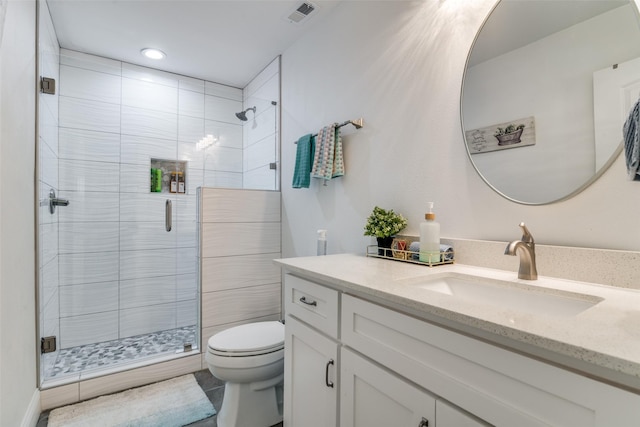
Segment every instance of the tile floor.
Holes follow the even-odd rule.
[[[162,354],[170,353],[183,349],[185,344],[195,345],[197,340],[195,336],[197,328],[193,325],[176,329],[162,331],[116,340],[91,344],[60,350],[58,354],[53,353],[44,355],[45,359],[45,379],[54,379],[69,374],[116,365],[123,362],[128,363],[139,359]],[[46,360],[51,357],[55,357],[53,361]]]
[[[219,411],[222,403],[224,392],[224,383],[212,376],[208,370],[204,370],[193,373],[198,383],[214,406],[217,411]],[[213,416],[188,425],[190,427],[217,427],[216,415]],[[36,427],[46,427],[48,422],[48,417],[50,410],[42,413]],[[282,427],[282,422],[271,427]]]

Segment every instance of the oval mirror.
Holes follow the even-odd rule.
[[[566,199],[585,188],[604,172],[622,150],[622,125],[640,94],[640,29],[636,4],[631,1],[572,0],[568,1],[526,0],[503,0],[498,2],[478,33],[468,57],[463,83],[461,102],[462,125],[471,162],[485,182],[501,195],[518,203],[539,205]]]

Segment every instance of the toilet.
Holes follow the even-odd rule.
[[[217,426],[222,427],[269,427],[282,421],[282,413],[284,365],[284,325],[277,321],[251,323],[233,327],[213,335],[208,341],[206,359],[210,372],[217,378],[225,382],[224,398],[217,417]]]

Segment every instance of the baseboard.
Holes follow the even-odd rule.
[[[23,418],[21,423],[21,427],[35,427],[39,419],[41,411],[40,398],[40,392],[38,388],[34,392],[26,412]]]

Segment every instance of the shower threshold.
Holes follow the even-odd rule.
[[[196,335],[197,327],[195,325],[157,332],[115,340],[63,349],[50,355],[44,353],[45,363],[44,382],[59,380],[91,371],[94,375],[103,370],[111,370],[116,367],[146,360],[152,361],[158,356],[183,352],[186,344],[190,344],[196,349]],[[55,356],[55,360],[46,360],[46,358],[54,359],[50,356]]]

